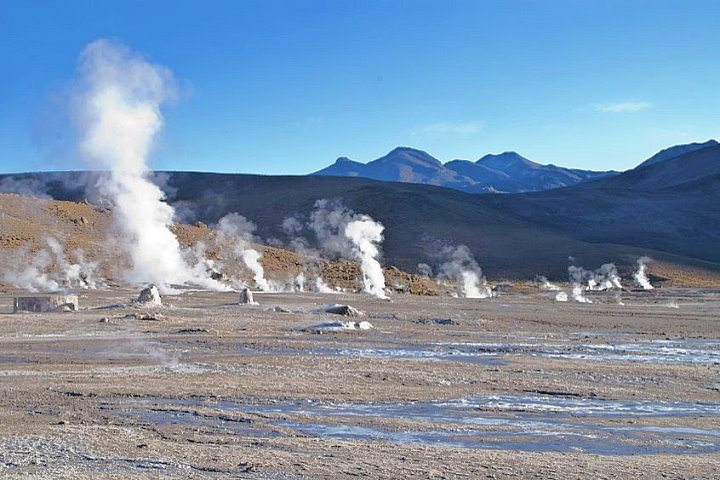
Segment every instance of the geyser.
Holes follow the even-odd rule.
[[[641,257],[637,262],[637,270],[634,272],[633,277],[637,285],[645,290],[651,290],[654,288],[651,283],[646,273],[646,264],[650,259],[647,257]]]
[[[119,43],[102,39],[89,44],[80,55],[80,86],[77,98],[77,123],[82,135],[80,149],[91,166],[110,171],[98,181],[97,187],[114,205],[113,214],[120,244],[130,260],[130,270],[121,273],[125,280],[132,283],[154,283],[163,291],[169,291],[171,284],[193,284],[212,289],[225,289],[221,284],[192,269],[184,259],[180,244],[170,228],[174,221],[174,209],[165,202],[164,192],[148,179],[148,157],[155,137],[164,122],[159,108],[174,95],[174,77],[168,68],[149,62]]]
[[[568,268],[569,279],[572,284],[572,295],[574,300],[581,303],[593,303],[584,294],[584,290],[593,291],[601,291],[610,290],[614,288],[622,289],[621,279],[614,264],[610,263],[605,263],[595,271],[587,270],[579,266],[571,265]]]
[[[255,284],[261,291],[271,291],[278,290],[277,286],[269,280],[265,278],[264,268],[261,263],[262,254],[256,250],[252,248],[251,242],[255,239],[254,234],[256,227],[254,223],[243,216],[236,213],[229,213],[220,219],[218,223],[218,236],[217,240],[221,249],[230,249],[226,254],[242,261],[245,266],[252,272]]]
[[[440,267],[440,272],[443,277],[455,280],[460,287],[465,298],[488,298],[492,297],[492,290],[487,285],[481,269],[468,247],[464,245],[455,247],[448,247],[444,249],[442,254],[447,259]]]
[[[76,250],[74,254],[76,262],[71,261],[64,251],[62,244],[53,237],[49,237],[44,240],[48,247],[33,253],[26,251],[13,252],[15,268],[8,268],[2,272],[2,278],[7,282],[17,287],[35,292],[40,291],[52,292],[70,288],[95,289],[105,287],[104,283],[98,276],[97,270],[98,266],[96,262],[86,261],[82,250]]]
[[[360,261],[364,291],[386,300],[384,273],[379,261],[380,253],[380,245],[384,239],[383,234],[384,226],[367,215],[358,214],[347,208],[339,201],[331,201],[322,199],[315,202],[314,209],[310,215],[309,228],[315,233],[319,247],[325,252],[337,255],[343,258],[351,258]],[[325,287],[324,282],[315,284],[321,292]]]
[[[384,227],[379,223],[366,216],[361,216],[361,219],[353,221],[346,225],[344,232],[346,237],[353,243],[353,252],[355,256],[361,263],[361,269],[363,277],[363,286],[365,291],[379,298],[386,299],[384,274],[382,268],[377,258],[379,254],[379,250],[378,246],[383,240],[383,234]]]

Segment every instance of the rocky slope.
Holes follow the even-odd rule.
[[[98,274],[109,285],[119,285],[119,269],[127,263],[112,241],[113,231],[112,213],[110,209],[87,202],[58,201],[14,194],[0,194],[0,285],[10,286],[10,282],[2,274],[9,269],[20,270],[42,251],[48,249],[48,239],[58,240],[68,261],[75,263],[81,258],[87,262],[99,262]],[[298,274],[303,271],[309,285],[319,274],[328,285],[353,291],[361,287],[361,275],[359,265],[352,261],[315,261],[301,256],[291,251],[266,245],[252,244],[253,248],[263,253],[261,262],[266,272],[266,276],[280,284],[291,285]],[[183,247],[192,247],[200,243],[207,246],[206,257],[215,260],[222,259],[220,249],[215,246],[216,231],[200,221],[194,225],[176,224],[172,229]],[[425,277],[409,274],[393,267],[387,267],[386,272],[387,285],[394,290],[418,294],[437,294],[447,290]],[[226,258],[223,262],[229,266],[222,273],[236,275],[252,286],[252,274],[243,266]],[[57,270],[60,266],[54,257],[47,271]]]

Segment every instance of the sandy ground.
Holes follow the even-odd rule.
[[[0,363],[0,477],[45,478],[414,478],[720,478],[720,291],[667,289],[624,294],[620,306],[614,295],[594,294],[594,304],[554,303],[550,292],[501,293],[496,299],[480,300],[394,295],[391,303],[360,295],[256,294],[259,306],[235,306],[236,295],[193,291],[165,298],[165,307],[147,310],[129,305],[135,291],[118,290],[81,293],[79,313],[11,314],[12,291],[0,300]],[[316,333],[306,327],[336,320],[367,320],[375,329]],[[346,318],[315,311],[327,303],[347,303],[368,313],[364,318]]]

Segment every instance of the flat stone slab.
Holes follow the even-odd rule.
[[[47,295],[45,296],[35,296],[15,297],[13,312],[51,312],[74,311],[78,310],[78,295]]]

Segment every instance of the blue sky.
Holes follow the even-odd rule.
[[[665,146],[720,137],[720,28],[720,1],[607,0],[537,1],[227,1],[0,1],[0,171],[79,168],[62,100],[76,69],[78,55],[85,45],[98,38],[112,37],[172,70],[182,86],[181,100],[165,109],[166,124],[151,162],[153,168],[298,175],[316,170],[344,155],[365,163],[402,144],[424,149],[443,161],[459,158],[475,160],[485,154],[513,149],[537,162],[592,169],[628,169]]]

